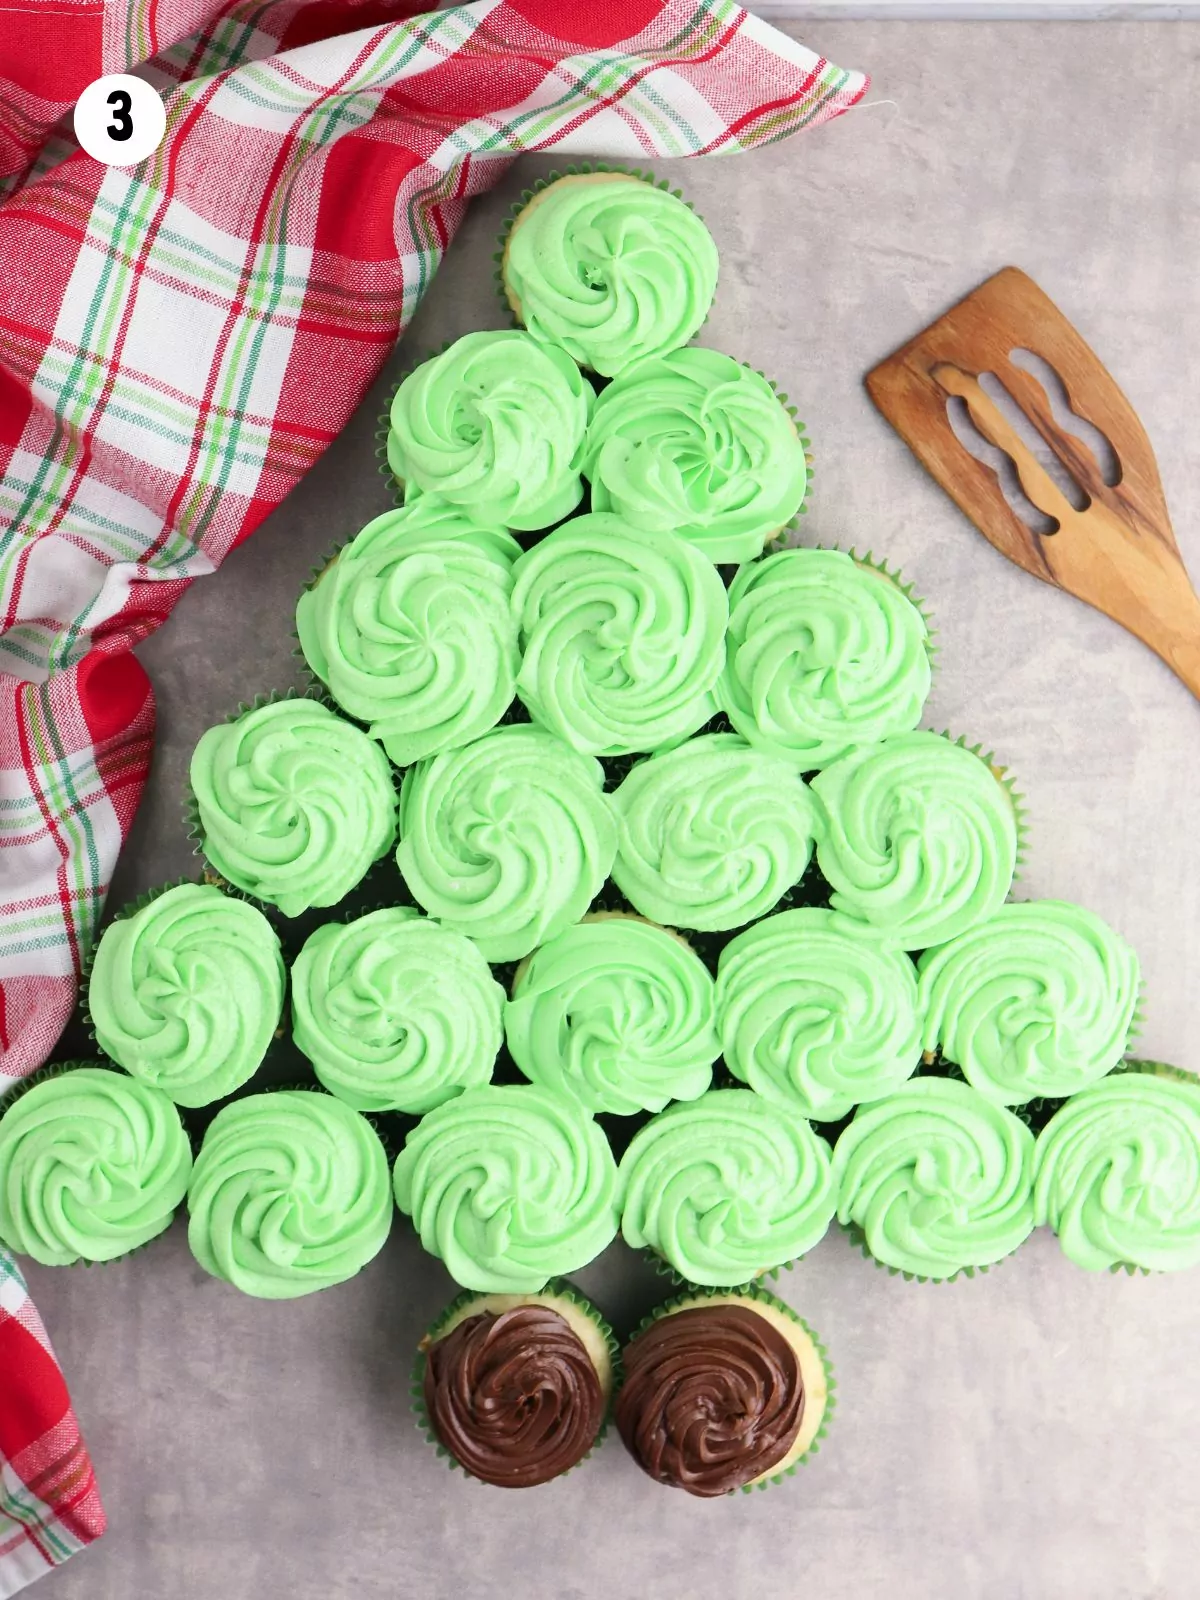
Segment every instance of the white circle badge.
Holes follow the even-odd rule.
[[[165,132],[165,109],[159,95],[152,86],[141,79],[127,74],[110,74],[93,81],[77,101],[74,112],[74,130],[79,143],[86,153],[98,162],[119,167],[136,165],[147,158],[160,144]]]

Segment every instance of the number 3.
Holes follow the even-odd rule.
[[[115,90],[107,96],[107,104],[113,108],[114,119],[106,131],[113,142],[125,142],[133,136],[133,124],[131,114],[132,100],[130,94],[124,90]]]

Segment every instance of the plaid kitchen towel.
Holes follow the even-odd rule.
[[[105,1524],[91,1464],[81,1440],[65,1385],[44,1332],[17,1268],[0,1251],[0,1600],[4,1600],[100,1535]]]
[[[212,570],[281,501],[344,426],[414,311],[472,196],[490,186],[522,150],[646,159],[738,153],[847,110],[867,85],[723,0],[489,0],[414,16],[406,0],[0,0],[0,1092],[46,1059],[71,1011],[79,971],[147,773],[153,740],[153,696],[131,647],[164,620],[188,583]],[[95,1491],[76,1492],[83,1458],[65,1400],[40,1443],[12,1430],[11,1416],[34,1417],[25,1370],[6,1363],[0,1322],[0,1596],[101,1529]],[[168,131],[158,152],[130,171],[101,167],[72,145],[68,111],[88,81],[134,65],[164,93]],[[0,1256],[10,1296],[19,1280]]]

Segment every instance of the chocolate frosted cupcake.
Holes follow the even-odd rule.
[[[790,411],[767,379],[733,358],[712,350],[693,347],[637,363],[602,391],[588,430],[583,470],[592,485],[592,510],[616,513],[647,535],[678,534],[716,563],[749,561],[798,514],[807,492],[808,472],[805,442]]]
[[[1037,1097],[1063,1097],[1110,1072],[1124,1056],[1137,1020],[1140,985],[1139,960],[1130,946],[1094,913],[1066,902],[1046,900],[1002,905],[991,917],[920,957],[919,1001],[923,1019],[923,1047],[958,1065],[974,1088],[996,1102],[1016,1106]]]
[[[631,1456],[654,1481],[706,1499],[779,1481],[817,1450],[833,1408],[833,1381],[823,1349],[810,1328],[783,1302],[757,1288],[734,1294],[684,1295],[660,1308],[640,1327],[623,1351],[624,1378],[615,1405],[615,1424]]]
[[[638,763],[611,796],[620,827],[612,878],[634,908],[652,921],[684,929],[716,932],[740,927],[771,910],[804,873],[822,826],[820,808],[792,762],[752,747],[736,734],[709,734]]]
[[[1003,774],[962,743],[928,731],[900,734],[855,750],[818,773],[811,787],[825,808],[826,826],[816,848],[819,867],[832,888],[831,907],[862,932],[901,950],[918,950],[948,941],[997,912],[1010,890],[1018,862],[1022,824],[1015,797]]]
[[[833,1165],[839,1217],[881,1266],[921,1280],[946,1280],[990,1266],[1008,1256],[1022,1244],[1034,1227],[1033,1182],[1034,1136],[1022,1121],[960,1080],[918,1076],[884,1100],[861,1108],[836,1142]]]
[[[201,1268],[253,1298],[291,1300],[346,1281],[376,1256],[387,1240],[393,1216],[386,1151],[368,1120],[338,1100],[320,1091],[276,1090],[234,1101],[219,1111],[206,1132],[188,1191],[189,1245]]]
[[[546,528],[568,516],[582,499],[581,465],[585,432],[595,393],[567,353],[519,331],[483,331],[467,334],[404,378],[392,402],[386,450],[389,466],[407,501],[432,493],[484,525],[530,531]]]
[[[192,1152],[176,1106],[162,1091],[114,1071],[83,1064],[47,1070],[46,1074],[27,1088],[17,1091],[0,1117],[0,1242],[48,1267],[109,1261],[128,1255],[166,1230],[185,1195],[192,1166]]]
[[[679,936],[626,913],[595,913],[538,949],[518,970],[503,1018],[509,1049],[517,1065],[529,1080],[568,1096],[590,1111],[624,1115],[663,1110],[669,1100],[693,1100],[708,1088],[720,1046],[715,1023],[713,981],[702,961]]]
[[[258,705],[231,721],[208,729],[191,755],[190,778],[199,846],[215,871],[231,884],[295,918],[310,908],[336,905],[390,847],[395,837],[397,800],[389,763],[383,751],[367,735],[313,699],[285,698]]]
[[[409,1136],[394,1169],[395,1198],[401,1211],[410,1216],[426,1250],[440,1259],[460,1286],[486,1293],[540,1293],[551,1278],[584,1267],[615,1238],[619,1220],[616,1164],[602,1128],[570,1100],[532,1085],[511,1086],[489,1085],[468,1090],[429,1113]]]
[[[724,586],[713,564],[693,547],[668,532],[652,542],[617,516],[596,514],[577,518],[550,534],[517,562],[512,606],[520,624],[523,656],[516,690],[534,718],[574,748],[594,755],[611,756],[654,750],[686,738],[717,712],[713,691],[723,663],[728,604]]]
[[[408,770],[402,785],[397,864],[417,903],[447,928],[472,938],[489,961],[517,960],[579,919],[607,878],[616,848],[616,826],[599,761],[571,749],[543,728],[515,724],[494,730],[461,750],[445,752]]]
[[[87,985],[86,1005],[99,1047],[134,1077],[165,1092],[180,1105],[199,1108],[231,1094],[249,1080],[261,1064],[278,1024],[283,1005],[285,974],[279,938],[261,911],[206,884],[181,884],[160,892],[122,914],[105,929],[97,947]]]
[[[1065,1102],[1037,1137],[1033,1202],[1036,1223],[1052,1227],[1067,1258],[1086,1270],[1175,1271],[1200,1264],[1200,1079],[1173,1067],[1156,1062],[1131,1062],[1127,1068],[1085,1088]]]
[[[377,910],[350,922],[324,925],[307,940],[292,969],[293,1038],[328,1090],[360,1111],[398,1110],[420,1116],[469,1086],[488,1082],[502,1041],[503,988],[492,978],[487,962],[470,940],[403,906]]]
[[[478,527],[453,507],[426,496],[373,520],[330,560],[297,601],[296,630],[309,668],[343,710],[363,723],[399,767],[475,738],[497,723],[512,700],[520,658],[516,622],[511,613],[512,568],[521,548],[504,529]]]
[[[619,1166],[622,1233],[628,1245],[652,1250],[682,1282],[709,1287],[740,1286],[807,1253],[826,1234],[836,1209],[837,1193],[831,1174],[829,1146],[801,1116],[771,1104],[747,1089],[711,1090],[693,1102],[674,1105],[649,1121],[634,1137]]]
[[[836,549],[787,549],[740,568],[729,592],[730,616],[726,663],[716,694],[735,729],[754,744],[787,756],[805,771],[826,766],[853,749],[917,727],[931,686],[931,647],[927,622],[905,587],[889,573]]]
[[[453,1302],[421,1341],[414,1374],[413,1396],[418,1418],[431,1441],[470,1476],[500,1488],[530,1488],[552,1481],[584,1460],[603,1437],[617,1370],[617,1346],[612,1332],[597,1310],[565,1281],[553,1280],[537,1295],[481,1295],[468,1291]]]
[[[704,224],[688,204],[665,186],[635,173],[584,171],[566,174],[535,190],[512,220],[503,243],[500,266],[502,288],[513,314],[537,341],[562,347],[581,365],[610,378],[637,361],[665,353],[687,343],[702,325],[713,300],[718,272],[717,248]]]

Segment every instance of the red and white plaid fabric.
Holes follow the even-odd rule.
[[[472,196],[493,184],[516,153],[537,149],[651,160],[739,152],[835,116],[860,98],[867,81],[819,58],[725,0],[487,0],[416,16],[407,0],[0,0],[0,1085],[21,1078],[47,1059],[73,1006],[77,976],[150,765],[154,697],[130,648],[164,620],[189,582],[213,569],[288,493],[347,422],[415,309]],[[63,1387],[14,1268],[0,1255],[0,1598],[99,1533],[104,1521]],[[69,109],[92,78],[136,66],[165,94],[168,132],[157,154],[130,171],[100,167],[69,140]]]

